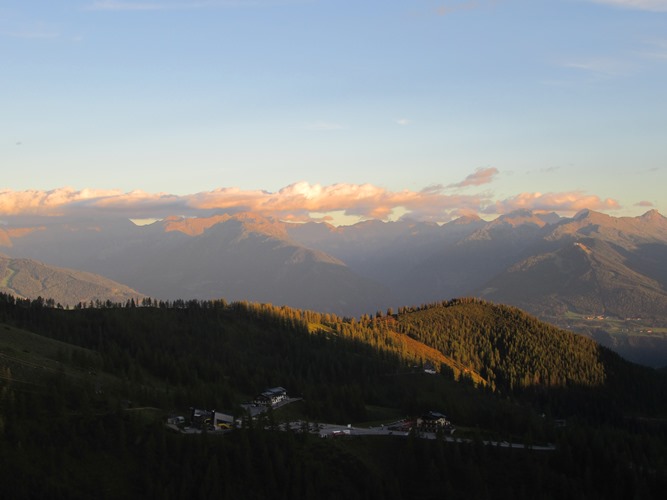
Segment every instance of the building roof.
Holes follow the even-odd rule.
[[[429,411],[429,412],[423,415],[422,418],[428,420],[433,420],[444,419],[448,418],[443,414],[438,412],[433,411]]]

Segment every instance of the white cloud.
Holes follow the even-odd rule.
[[[596,3],[605,4],[631,9],[659,12],[667,12],[667,0],[591,0]]]
[[[411,124],[412,123],[411,120],[410,120],[406,118],[397,118],[399,119],[395,119],[395,123],[402,126],[406,126]]]

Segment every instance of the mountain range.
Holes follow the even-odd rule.
[[[29,225],[6,225],[0,228],[0,250],[13,258],[34,259],[50,265],[97,273],[151,297],[162,299],[180,298],[246,300],[356,316],[399,306],[426,303],[462,296],[478,296],[490,301],[514,305],[547,320],[561,323],[574,317],[610,317],[622,320],[637,319],[659,326],[667,322],[667,219],[653,209],[640,217],[615,217],[585,209],[572,217],[518,210],[488,221],[475,217],[464,217],[442,225],[405,220],[389,222],[371,220],[348,226],[335,226],[325,223],[289,223],[251,213],[217,215],[201,218],[171,217],[140,227],[125,219],[44,219]]]

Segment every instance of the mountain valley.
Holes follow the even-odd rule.
[[[1,249],[14,258],[36,259],[47,264],[99,274],[137,290],[137,294],[165,300],[179,298],[245,300],[355,316],[417,303],[428,303],[454,297],[475,296],[521,308],[549,322],[584,333],[623,351],[629,358],[656,366],[667,365],[667,265],[667,219],[654,210],[639,217],[615,217],[585,210],[570,218],[521,210],[487,221],[473,217],[461,218],[442,225],[409,221],[368,221],[349,226],[336,227],[326,223],[288,223],[250,213],[193,218],[171,217],[146,226],[137,226],[126,220],[70,220],[59,217],[2,228]]]

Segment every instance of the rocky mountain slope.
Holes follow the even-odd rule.
[[[81,271],[50,266],[31,259],[13,259],[0,254],[0,292],[9,293],[20,298],[38,298],[50,299],[64,307],[73,307],[80,303],[103,302],[124,303],[129,300],[137,300],[143,298],[142,294],[126,286],[95,274]]]
[[[587,315],[602,315],[620,318],[642,317],[660,321],[664,319],[667,305],[667,219],[653,211],[636,218],[616,218],[585,210],[573,218],[546,227],[538,242],[527,247],[527,255],[517,260],[479,288],[479,294],[492,300],[511,303],[542,315],[569,311]]]

